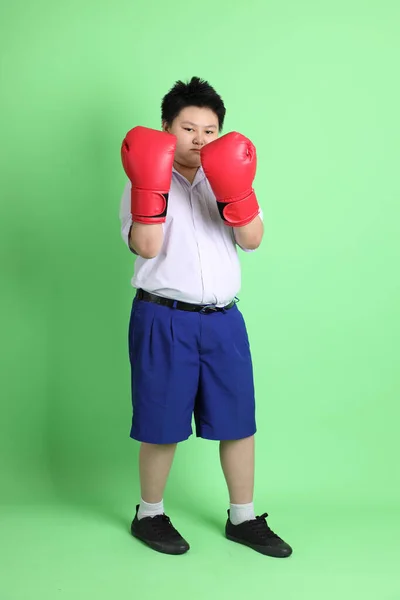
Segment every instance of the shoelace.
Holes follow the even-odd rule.
[[[180,538],[179,534],[173,526],[170,519],[167,515],[163,514],[164,515],[158,515],[151,519],[151,524],[154,531],[160,538],[163,538],[167,533],[169,537]]]
[[[271,530],[266,521],[267,516],[268,518],[268,513],[264,513],[260,516],[257,516],[255,520],[250,521],[250,525],[253,532],[262,539],[272,538],[275,539],[280,539],[278,535],[273,531]]]

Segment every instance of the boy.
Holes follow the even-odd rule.
[[[192,435],[191,420],[194,413],[197,437],[220,441],[220,458],[230,497],[225,533],[228,539],[244,544],[265,555],[287,558],[293,550],[270,529],[266,521],[267,513],[256,517],[253,504],[254,467],[255,402],[251,353],[244,319],[236,304],[241,278],[237,246],[251,252],[260,245],[263,235],[262,215],[252,185],[256,170],[256,153],[253,144],[241,134],[231,133],[220,137],[226,111],[222,99],[207,82],[194,77],[189,83],[177,82],[162,100],[162,132],[138,126],[129,131],[121,146],[122,163],[129,180],[124,190],[120,213],[123,240],[137,256],[132,286],[138,290],[132,305],[129,327],[129,344],[133,413],[130,437],[141,442],[139,463],[141,496],[131,528],[131,533],[157,551],[170,554],[184,554],[190,547],[164,513],[163,495],[177,444]]]

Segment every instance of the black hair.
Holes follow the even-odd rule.
[[[163,97],[161,108],[161,113],[162,121],[167,123],[170,126],[175,118],[178,116],[181,110],[189,106],[193,106],[210,109],[217,115],[219,124],[219,130],[222,131],[226,110],[222,99],[208,82],[197,77],[192,77],[191,80],[185,83],[181,81],[177,81],[167,94]]]

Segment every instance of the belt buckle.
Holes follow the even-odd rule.
[[[200,310],[200,314],[208,314],[212,312],[216,312],[219,310],[213,305],[206,305]]]

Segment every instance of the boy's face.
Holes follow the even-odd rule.
[[[177,137],[177,144],[175,154],[175,161],[180,165],[191,168],[197,168],[201,166],[200,157],[200,151],[203,146],[217,138],[219,133],[219,125],[217,116],[210,108],[202,108],[194,106],[189,106],[182,110],[169,127],[164,122],[163,129],[173,134]]]

